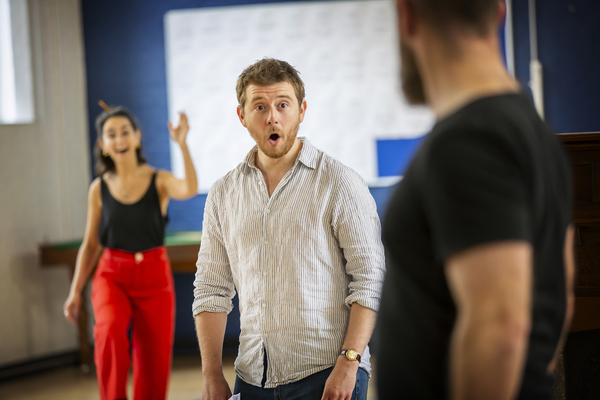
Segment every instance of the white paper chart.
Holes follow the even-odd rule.
[[[216,180],[238,165],[255,143],[236,115],[237,101],[235,91],[236,79],[245,68],[261,58],[270,57],[287,61],[299,71],[306,88],[307,111],[298,135],[307,137],[316,146],[357,171],[371,184],[378,183],[376,139],[414,138],[427,132],[433,124],[433,115],[428,108],[408,106],[401,95],[399,80],[398,40],[393,1],[387,0],[267,4],[171,11],[165,15],[166,52],[169,114],[171,121],[178,121],[178,111],[185,110],[191,123],[188,144],[198,173],[200,193],[205,193]],[[171,141],[172,170],[176,176],[183,176],[183,163],[179,147]]]

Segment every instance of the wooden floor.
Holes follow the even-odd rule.
[[[5,400],[99,400],[96,379],[93,373],[85,375],[78,367],[65,367],[21,378],[17,378],[0,383],[0,399]],[[199,400],[202,383],[202,376],[199,356],[176,356],[173,365],[168,398],[170,400]],[[234,357],[226,357],[224,361],[224,370],[226,378],[232,388],[235,380],[235,373],[233,367]],[[368,400],[376,400],[376,396],[373,379],[370,380]],[[131,395],[131,384],[128,391]]]

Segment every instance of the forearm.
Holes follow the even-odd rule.
[[[180,148],[181,148],[184,166],[185,176],[185,181],[188,187],[188,192],[192,195],[197,193],[198,187],[197,177],[196,173],[190,153],[186,142],[180,143]]]
[[[352,304],[348,328],[342,348],[347,350],[350,349],[357,351],[359,354],[364,355],[364,351],[369,341],[375,325],[376,316],[376,312],[355,302]],[[340,355],[338,357],[334,368],[327,380],[322,398],[322,400],[349,398],[355,387],[357,373],[359,366],[359,362],[355,360],[351,361]]]
[[[91,272],[94,266],[94,263],[99,255],[100,247],[99,245],[85,244],[80,247],[78,252],[74,274],[70,290],[71,294],[80,294],[85,286]]]
[[[362,356],[367,346],[372,334],[375,325],[377,314],[376,312],[355,302],[352,304],[348,327],[344,341],[342,345],[342,349],[349,349],[354,350]],[[342,368],[348,368],[356,372],[360,363],[354,361],[348,361],[344,356],[339,356],[335,366]]]
[[[450,343],[450,381],[451,399],[456,400],[479,399],[499,400],[512,399],[518,394],[518,390],[521,380],[526,355],[528,328],[526,323],[494,322],[480,322],[475,318],[462,318],[458,317]]]
[[[202,372],[205,377],[217,374],[222,374],[222,357],[223,343],[227,319],[227,313],[219,313],[203,312],[195,316],[195,323],[202,362]]]
[[[345,339],[342,346],[343,349],[353,349],[362,355],[370,339],[374,329],[377,315],[377,313],[371,309],[362,306],[356,302],[352,304],[348,327]]]

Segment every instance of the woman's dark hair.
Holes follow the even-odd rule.
[[[110,111],[104,111],[96,118],[95,125],[97,133],[97,140],[94,147],[95,167],[96,176],[100,176],[106,172],[113,171],[115,170],[115,165],[112,159],[108,156],[104,156],[98,144],[98,140],[102,140],[103,125],[112,117],[124,117],[129,120],[134,130],[139,129],[139,125],[136,119],[130,111],[122,106],[110,108]],[[136,153],[138,164],[142,164],[146,163],[146,160],[142,154],[141,143],[139,148],[136,149]]]

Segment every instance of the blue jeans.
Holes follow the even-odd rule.
[[[242,393],[242,400],[321,400],[324,390],[325,384],[333,368],[329,368],[309,376],[299,381],[269,389],[251,385],[236,377],[234,390],[234,394]],[[357,374],[357,379],[351,400],[366,400],[367,396],[368,382],[369,378],[367,372],[359,367]]]

